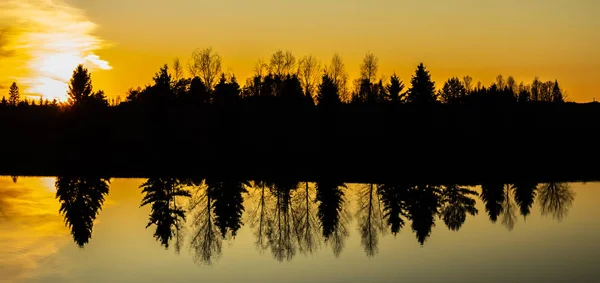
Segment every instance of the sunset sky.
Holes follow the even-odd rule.
[[[0,0],[0,29],[5,30],[0,49],[0,92],[7,93],[10,82],[17,81],[24,93],[63,97],[66,90],[66,83],[76,65],[81,62],[91,69],[95,89],[103,89],[110,97],[123,96],[129,88],[148,84],[159,67],[178,56],[185,63],[194,49],[211,47],[222,56],[224,69],[235,74],[243,82],[252,72],[254,64],[261,58],[266,59],[279,49],[292,51],[297,57],[311,54],[317,56],[325,65],[337,51],[343,59],[351,78],[356,77],[361,59],[369,51],[380,57],[380,75],[391,75],[394,71],[407,83],[418,62],[423,62],[429,68],[439,88],[448,77],[469,75],[485,84],[491,83],[498,74],[513,75],[517,81],[529,82],[537,75],[543,80],[558,80],[573,101],[590,101],[596,96],[597,82],[600,77],[600,17],[600,1],[592,0],[454,0],[403,1],[393,0],[278,0],[241,1],[237,0],[203,1],[191,0]]]

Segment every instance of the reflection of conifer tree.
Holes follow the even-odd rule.
[[[291,260],[296,252],[296,244],[293,237],[294,229],[293,224],[293,215],[291,203],[291,197],[292,193],[298,186],[298,182],[291,182],[285,181],[283,182],[276,182],[272,191],[276,200],[273,225],[269,229],[267,233],[267,239],[273,255],[278,261],[283,261],[284,259]]]
[[[387,219],[387,223],[391,228],[392,234],[396,235],[405,224],[403,217],[408,217],[406,210],[406,203],[410,186],[406,185],[397,185],[385,184],[378,187],[378,191],[381,196],[383,204],[384,217]]]
[[[314,206],[315,202],[313,190],[310,189],[308,182],[305,182],[302,190],[299,189],[295,197],[294,207],[295,215],[294,219],[300,251],[303,253],[313,253],[318,248],[319,242],[319,227],[316,213],[316,209]]]
[[[322,230],[322,235],[324,238],[326,243],[331,244],[332,249],[336,257],[340,255],[344,247],[346,238],[350,235],[347,228],[347,223],[349,219],[348,214],[344,206],[345,199],[344,198],[345,195],[343,189],[347,187],[343,183],[327,180],[322,180],[317,182],[317,191],[316,200],[318,203],[318,210],[317,214],[321,224]]]
[[[502,208],[502,225],[508,228],[509,232],[513,230],[516,222],[516,214],[515,210],[516,206],[511,195],[512,193],[512,187],[509,185],[505,185],[503,190],[504,198]]]
[[[495,223],[498,217],[503,211],[503,204],[505,195],[504,192],[504,184],[484,184],[480,187],[482,188],[481,198],[485,204],[486,211],[488,214],[491,221]]]
[[[193,213],[193,231],[190,246],[194,253],[194,261],[203,263],[209,265],[214,261],[220,258],[222,250],[222,239],[219,228],[215,223],[216,222],[213,215],[213,203],[214,201],[205,188],[197,191],[193,198],[192,204],[190,209]]]
[[[435,224],[435,217],[438,213],[439,203],[439,199],[438,195],[439,189],[436,187],[425,185],[419,185],[412,188],[410,193],[411,197],[408,207],[409,214],[412,221],[411,227],[421,245],[423,245],[427,238],[430,236],[432,228]]]
[[[13,183],[17,183],[18,179],[18,176],[13,176],[15,175],[11,176],[11,178],[13,182]]]
[[[65,224],[71,229],[71,233],[75,242],[81,247],[88,243],[93,229],[93,223],[102,207],[105,197],[109,192],[109,179],[90,177],[57,177],[55,184],[57,190],[56,195],[60,202],[60,213],[65,215]]]
[[[151,212],[146,229],[152,225],[156,225],[154,236],[167,249],[170,241],[175,234],[175,248],[177,253],[180,250],[183,238],[183,224],[185,221],[185,211],[177,202],[177,197],[183,197],[187,198],[191,197],[189,191],[183,189],[182,183],[177,178],[151,178],[139,187],[143,188],[144,197],[140,206],[145,206],[151,204]]]
[[[475,206],[476,201],[469,195],[478,196],[478,193],[472,190],[454,185],[446,185],[442,191],[442,201],[441,199],[442,206],[441,210],[442,218],[446,226],[451,230],[458,231],[464,222],[465,222],[467,213],[473,216],[479,213]]]
[[[229,229],[232,237],[236,236],[238,230],[242,224],[242,215],[244,210],[242,193],[247,193],[246,186],[251,186],[246,182],[232,180],[222,181],[206,180],[207,192],[212,200],[214,200],[213,206],[213,210],[215,217],[215,224],[219,227],[222,237],[226,238]]]
[[[514,189],[514,196],[516,204],[519,206],[521,215],[527,217],[529,214],[535,198],[536,194],[537,187],[537,183],[518,183],[513,185]]]
[[[378,241],[379,233],[383,233],[385,228],[383,221],[383,214],[381,210],[379,195],[373,184],[369,184],[360,189],[358,200],[358,209],[357,214],[359,229],[361,236],[361,243],[368,257],[374,256],[378,251]]]
[[[568,183],[562,183],[553,182],[549,183],[543,184],[539,187],[538,201],[541,208],[541,212],[543,216],[550,214],[556,220],[561,221],[568,214],[569,210],[572,205],[575,195]]]

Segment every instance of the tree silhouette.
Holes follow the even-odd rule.
[[[559,103],[565,102],[564,101],[562,91],[560,88],[557,80],[555,80],[552,90],[552,102]]]
[[[243,201],[243,194],[248,192],[246,188],[250,186],[249,182],[231,180],[219,181],[206,179],[207,193],[214,202],[212,206],[215,217],[215,224],[219,229],[223,238],[226,238],[228,234],[232,237],[236,236],[239,229],[242,225],[242,215],[244,210]]]
[[[267,233],[267,240],[273,256],[276,260],[281,261],[285,259],[290,260],[295,256],[297,249],[297,244],[294,237],[295,231],[294,223],[293,219],[295,218],[292,208],[292,192],[296,190],[298,186],[297,182],[287,180],[275,181],[272,191],[276,199],[273,225],[272,225]]]
[[[536,195],[537,183],[529,182],[524,182],[520,183],[513,184],[514,190],[515,203],[519,206],[521,215],[525,218],[529,215],[532,206]]]
[[[295,71],[296,63],[296,59],[294,55],[289,51],[283,52],[282,50],[278,50],[270,57],[269,71],[276,76],[283,77],[287,75],[291,75]]]
[[[322,82],[319,86],[319,92],[317,98],[317,105],[320,107],[334,107],[341,104],[340,95],[339,97],[338,88],[334,81],[325,73],[322,78]]]
[[[330,180],[321,180],[316,183],[317,189],[316,200],[318,203],[318,210],[317,214],[321,224],[322,230],[322,235],[326,243],[331,245],[334,254],[337,258],[341,253],[345,245],[345,241],[349,234],[347,227],[347,223],[349,220],[348,214],[345,210],[345,194],[343,189],[347,187],[343,183]]]
[[[356,216],[358,220],[359,230],[361,237],[361,243],[367,256],[370,257],[374,256],[378,251],[379,235],[384,232],[385,227],[383,223],[383,215],[379,193],[373,184],[366,184],[359,190],[358,203],[358,209],[356,213]]]
[[[540,99],[540,90],[542,82],[539,79],[539,77],[535,77],[531,85],[530,90],[530,99],[533,101],[539,101]]]
[[[207,91],[211,91],[215,84],[218,76],[222,73],[221,64],[221,58],[219,54],[213,51],[212,46],[204,49],[198,49],[193,52],[189,64],[189,71],[192,77],[199,77],[202,81],[206,87]]]
[[[551,183],[540,184],[538,191],[538,200],[541,210],[542,216],[551,215],[555,220],[560,221],[567,215],[572,205],[575,195],[568,183],[564,183],[550,182]]]
[[[194,254],[194,261],[209,265],[220,258],[222,251],[222,244],[223,238],[220,234],[219,228],[217,227],[213,210],[214,199],[212,199],[206,188],[204,189],[200,189],[193,195],[190,210],[193,216],[192,227],[193,230],[190,245],[190,247]]]
[[[294,225],[298,239],[300,252],[307,254],[311,254],[319,247],[320,235],[320,226],[317,217],[317,210],[315,206],[316,200],[313,193],[313,188],[309,187],[309,183],[305,181],[303,188],[299,188],[294,200],[293,206],[294,214]]]
[[[172,73],[171,76],[176,83],[184,78],[184,73],[183,68],[178,57],[176,57],[173,61],[172,69]]]
[[[509,231],[513,230],[517,219],[515,209],[516,206],[513,200],[512,194],[513,192],[513,187],[509,185],[504,185],[503,191],[504,197],[502,208],[502,220],[501,224],[506,227]]]
[[[187,212],[183,209],[183,205],[178,205],[178,198],[190,198],[191,194],[187,190],[183,189],[179,180],[175,178],[150,178],[145,183],[140,186],[144,195],[141,206],[151,205],[151,214],[146,228],[155,224],[156,228],[154,236],[165,248],[169,248],[169,243],[175,234],[175,246],[176,252],[179,252],[183,238],[183,224],[186,218],[185,213]]]
[[[189,92],[188,92],[185,100],[191,103],[206,104],[210,103],[210,98],[209,94],[206,89],[208,88],[205,85],[199,77],[195,77],[191,80],[190,87]]]
[[[405,222],[404,219],[408,218],[407,205],[409,201],[409,194],[410,186],[406,185],[384,184],[377,187],[383,203],[383,208],[384,216],[387,221],[387,223],[390,228],[393,235],[397,235],[404,226]]]
[[[517,89],[516,82],[513,76],[508,76],[506,80],[506,88],[511,92],[514,94],[515,93]]]
[[[394,103],[397,103],[403,100],[405,94],[403,91],[405,87],[404,84],[396,74],[394,73],[390,78],[390,82],[386,87],[387,92],[389,96],[390,101]]]
[[[466,90],[465,88],[457,77],[453,77],[446,81],[441,91],[441,96],[442,102],[451,104],[460,102],[465,99],[466,94]]]
[[[503,75],[499,74],[496,78],[496,84],[497,88],[501,90],[505,88],[506,86],[506,84]]]
[[[299,80],[301,81],[302,87],[305,91],[305,95],[311,97],[316,94],[316,90],[318,82],[320,78],[320,63],[312,54],[307,56],[303,57],[299,60],[298,73]]]
[[[468,76],[464,76],[462,80],[462,83],[467,93],[471,92],[473,87],[472,85],[473,79],[472,77]]]
[[[336,85],[342,101],[347,101],[347,92],[348,74],[345,68],[345,64],[344,64],[342,59],[339,54],[335,53],[332,58],[330,65],[325,67],[326,73],[333,82]]]
[[[55,184],[57,190],[56,195],[61,205],[59,211],[64,217],[65,225],[71,229],[71,234],[76,244],[81,248],[88,243],[91,237],[93,228],[93,223],[102,207],[105,197],[109,192],[109,179],[93,177],[64,177],[57,177]]]
[[[442,205],[441,210],[441,215],[444,222],[450,230],[458,231],[464,222],[465,222],[467,213],[473,216],[479,213],[475,206],[476,201],[469,196],[478,196],[478,192],[455,185],[448,185],[443,188],[441,196],[441,201]]]
[[[9,90],[9,94],[8,105],[12,106],[16,106],[19,104],[20,100],[20,95],[19,88],[15,82],[13,82],[10,87]]]
[[[427,239],[431,235],[431,231],[435,223],[435,217],[439,212],[439,189],[436,187],[428,185],[418,185],[413,187],[410,193],[410,201],[408,205],[408,212],[412,223],[411,227],[416,236],[419,243],[423,245]]]
[[[71,105],[75,105],[87,102],[92,94],[92,84],[91,75],[86,68],[85,68],[80,63],[73,72],[70,82],[68,96],[69,94],[69,102]]]
[[[377,79],[377,75],[379,68],[379,59],[372,53],[368,52],[363,59],[363,60],[360,66],[360,79],[363,80],[367,79],[372,82],[376,80]]]
[[[254,209],[250,213],[250,227],[256,230],[254,232],[256,239],[255,245],[261,251],[268,249],[268,235],[271,231],[271,228],[274,222],[274,214],[272,214],[270,209],[274,202],[273,199],[273,195],[269,193],[272,191],[273,184],[265,181],[254,181],[254,185],[253,187],[254,191],[258,193],[258,199]]]
[[[494,223],[496,222],[498,217],[503,211],[503,203],[505,199],[504,188],[504,184],[484,184],[480,186],[482,190],[481,197],[485,205],[485,207],[491,221]]]
[[[221,74],[221,77],[218,84],[216,85],[212,94],[213,96],[213,103],[222,105],[231,104],[237,102],[240,97],[241,90],[239,85],[236,80],[235,76],[231,76],[228,81],[225,74]]]
[[[411,83],[411,87],[408,94],[408,102],[418,104],[427,104],[434,103],[437,99],[435,92],[435,85],[430,76],[429,72],[421,62],[416,69],[415,75],[412,76]]]

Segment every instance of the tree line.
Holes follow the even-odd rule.
[[[227,74],[222,70],[221,56],[211,48],[194,50],[187,67],[189,76],[185,74],[183,65],[177,57],[171,65],[164,64],[155,75],[152,84],[128,90],[124,102],[119,98],[109,101],[102,90],[93,91],[91,76],[90,72],[80,64],[74,71],[69,86],[67,105],[71,107],[106,107],[110,105],[117,106],[123,103],[141,105],[151,104],[164,106],[178,102],[189,105],[216,104],[230,104],[245,100],[269,101],[274,100],[306,105],[328,106],[343,104],[375,104],[382,103],[405,104],[469,104],[492,103],[501,104],[537,102],[560,103],[565,102],[566,94],[557,81],[542,81],[537,77],[529,84],[517,83],[513,77],[498,75],[495,82],[486,87],[479,82],[475,84],[470,76],[448,78],[438,90],[427,68],[423,63],[419,64],[407,85],[395,74],[388,77],[379,77],[379,58],[371,53],[367,53],[360,65],[360,76],[350,83],[343,59],[335,53],[329,64],[324,66],[313,56],[307,56],[297,59],[291,52],[279,50],[272,54],[268,62],[261,60],[254,66],[254,74],[241,86],[234,74]],[[38,102],[20,98],[18,86],[14,82],[9,91],[8,98],[3,97],[0,105],[10,107],[35,105],[42,106],[56,106],[60,104],[55,100],[50,102],[41,98]]]

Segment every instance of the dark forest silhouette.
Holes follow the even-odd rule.
[[[219,55],[210,48],[195,51],[186,74],[178,60],[170,67],[164,64],[155,75],[152,83],[142,88],[131,89],[124,100],[109,100],[102,90],[94,90],[90,72],[81,65],[76,68],[70,81],[68,102],[22,100],[16,83],[0,104],[0,126],[10,138],[0,140],[0,147],[7,149],[0,171],[9,175],[85,175],[101,173],[112,176],[194,176],[198,174],[218,176],[224,172],[239,179],[271,179],[292,174],[298,179],[315,181],[323,174],[340,179],[357,182],[474,183],[493,180],[498,176],[506,176],[504,182],[515,182],[529,178],[570,180],[598,178],[596,171],[584,162],[572,162],[573,156],[600,157],[594,149],[596,132],[600,126],[600,104],[565,102],[565,93],[556,80],[543,82],[537,78],[529,84],[515,82],[514,78],[499,75],[494,83],[488,86],[473,83],[472,77],[453,77],[437,87],[424,63],[418,65],[413,76],[404,82],[399,76],[379,77],[377,57],[369,52],[361,65],[360,77],[350,83],[341,58],[337,55],[324,67],[312,56],[296,59],[292,53],[280,51],[273,54],[268,63],[257,63],[256,73],[242,85],[233,74],[223,73]],[[186,160],[203,160],[191,164]]]
[[[178,253],[183,246],[188,246],[196,262],[211,265],[222,256],[222,245],[224,240],[234,240],[238,230],[247,223],[254,236],[257,250],[261,252],[268,251],[277,261],[289,261],[299,254],[312,254],[327,246],[337,258],[343,251],[350,233],[358,233],[366,256],[372,257],[378,253],[379,238],[388,232],[397,237],[407,237],[411,231],[420,246],[425,246],[437,221],[451,231],[459,231],[468,218],[480,212],[474,207],[478,198],[482,201],[490,221],[494,223],[501,219],[501,224],[509,230],[514,230],[519,214],[525,219],[530,213],[533,205],[538,204],[541,216],[550,216],[560,222],[567,216],[575,196],[568,183],[486,184],[481,185],[481,195],[476,190],[455,184],[447,185],[411,184],[355,184],[356,191],[349,191],[347,184],[329,179],[313,183],[299,182],[288,179],[249,182],[232,179],[182,179],[166,177],[150,178],[142,184],[142,206],[150,205],[149,221],[146,228],[155,227],[154,236],[161,245]],[[87,177],[58,177],[56,182],[57,196],[61,204],[60,209],[77,245],[83,248],[92,237],[93,223],[102,207],[104,199],[109,191],[109,183],[107,179]],[[351,215],[348,207],[355,204],[347,199],[348,194],[356,195],[356,215]],[[357,227],[349,227],[354,216]]]

